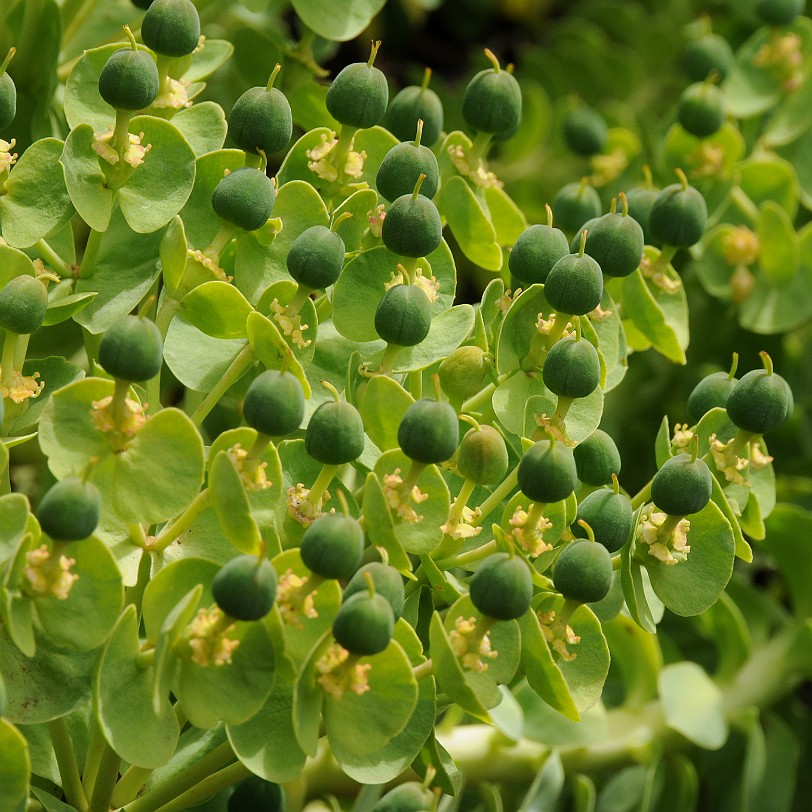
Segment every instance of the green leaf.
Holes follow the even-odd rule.
[[[362,239],[369,230],[369,214],[374,211],[378,204],[378,195],[374,189],[360,189],[352,194],[338,206],[333,214],[334,221],[347,211],[353,216],[344,220],[335,229],[337,234],[342,238],[347,252],[357,251],[361,248]]]
[[[22,493],[0,495],[0,565],[13,555],[27,529],[30,512],[28,500]]]
[[[753,555],[752,550],[749,544],[744,538],[740,524],[726,496],[718,479],[714,475],[712,483],[712,490],[711,499],[715,503],[729,523],[733,532],[735,544],[735,555],[748,563],[752,561]]]
[[[234,51],[234,46],[228,40],[210,38],[206,37],[193,54],[190,67],[185,71],[182,78],[185,82],[195,83],[206,79],[219,69],[231,56]]]
[[[513,301],[502,322],[496,347],[496,362],[498,374],[513,373],[529,353],[534,336],[539,335],[536,325],[540,314],[549,314],[551,309],[544,295],[544,285],[534,284],[525,289],[518,298]]]
[[[484,188],[484,197],[495,232],[496,240],[500,246],[512,246],[528,226],[527,221],[522,211],[500,186],[490,186]]]
[[[435,785],[441,788],[444,793],[455,796],[461,791],[463,783],[463,777],[454,761],[448,752],[437,740],[436,735],[432,732],[421,750],[419,756],[412,762],[412,767],[421,779],[425,779],[428,767],[431,766],[434,770],[434,776],[433,781]]]
[[[749,799],[749,810],[773,809],[777,812],[790,812],[797,798],[798,768],[800,757],[800,744],[797,734],[775,713],[766,713],[763,719],[763,729],[765,760],[763,765],[762,780]]]
[[[210,281],[196,287],[182,299],[180,312],[188,322],[209,336],[220,339],[241,339],[247,337],[246,320],[253,308],[237,288],[227,282],[219,281]]]
[[[640,565],[634,557],[636,546],[634,538],[640,514],[639,508],[635,520],[635,530],[632,536],[632,541],[621,549],[621,579],[626,605],[631,616],[640,627],[651,634],[656,634],[656,627],[663,614],[663,603],[651,589],[648,571]]]
[[[771,147],[775,147],[789,144],[805,133],[812,124],[812,116],[810,112],[812,108],[812,78],[807,76],[799,87],[786,95],[771,113],[768,119],[762,136],[764,143]]]
[[[617,665],[623,682],[625,704],[632,707],[639,706],[657,696],[657,677],[663,665],[663,658],[657,637],[645,631],[628,616],[620,614],[607,623],[603,623],[602,628],[611,652],[613,664]]]
[[[738,118],[748,118],[762,114],[777,104],[781,97],[781,88],[779,79],[768,70],[755,64],[756,55],[769,42],[773,32],[766,26],[759,29],[738,49],[735,68],[726,79],[723,86],[729,113]]]
[[[355,38],[366,28],[384,5],[385,0],[351,0],[345,3],[337,4],[324,0],[292,0],[293,8],[304,24],[325,39],[336,41],[347,41]]]
[[[706,749],[719,749],[727,739],[728,732],[722,692],[701,667],[694,663],[685,661],[671,664],[662,669],[658,680],[660,697],[667,727],[680,733],[693,743]]]
[[[212,101],[205,101],[179,111],[172,117],[172,124],[181,134],[192,148],[197,157],[222,148],[227,134],[227,123],[223,109],[216,103]],[[206,47],[210,44],[211,40],[206,40]]]
[[[107,228],[113,211],[114,192],[107,184],[107,179],[99,163],[99,155],[93,150],[94,130],[89,124],[79,124],[67,137],[61,159],[61,163],[64,168],[66,186],[71,202],[82,219],[94,230],[104,232]]]
[[[672,456],[671,441],[671,435],[668,417],[666,414],[662,420],[655,439],[655,459],[658,470]]]
[[[793,219],[797,213],[800,191],[800,186],[795,167],[788,161],[776,155],[765,154],[765,157],[750,158],[739,165],[739,184],[742,190],[758,208],[767,201],[773,201],[785,210]]]
[[[87,292],[50,297],[47,312],[42,326],[50,326],[64,322],[71,318],[89,305],[97,295],[95,292]]]
[[[746,150],[745,140],[740,132],[732,122],[726,122],[713,135],[703,138],[699,138],[687,132],[677,122],[671,126],[665,136],[663,151],[669,174],[676,168],[683,168],[690,179],[700,183],[710,164],[716,177],[729,177],[733,172],[737,163],[744,157]],[[707,157],[713,155],[712,160]]]
[[[600,387],[596,387],[587,397],[575,399],[568,411],[564,422],[567,435],[574,444],[578,444],[589,437],[599,426],[603,415],[604,401],[604,394]],[[526,404],[522,432],[523,436],[532,437],[534,432],[538,427],[537,418],[541,418],[545,413],[549,418],[556,412],[558,398],[547,391],[546,395],[531,397]],[[497,401],[498,389],[494,396],[494,405]]]
[[[360,395],[358,406],[364,425],[364,430],[382,451],[398,448],[397,433],[400,422],[405,412],[415,400],[403,387],[390,377],[384,375],[380,375],[370,379]]]
[[[287,366],[287,370],[296,377],[302,385],[305,397],[309,399],[311,395],[311,388],[302,366],[290,349],[279,331],[270,319],[255,311],[249,315],[246,324],[249,343],[256,357],[269,369],[280,369],[284,362]]]
[[[787,283],[798,271],[800,263],[800,249],[798,237],[787,212],[775,203],[768,201],[761,206],[757,232],[760,246],[759,265],[770,284],[780,287]]]
[[[291,106],[293,122],[305,132],[321,127],[326,127],[336,131],[340,128],[340,124],[327,112],[326,103],[327,86],[318,83],[314,80],[301,82],[294,86],[287,94],[288,100]]]
[[[45,385],[36,400],[29,400],[27,409],[13,421],[11,433],[15,435],[21,435],[30,430],[36,430],[39,419],[51,395],[66,385],[84,377],[84,371],[74,364],[59,356],[54,356],[47,358],[28,358],[22,368],[22,374],[31,376],[39,374],[38,380],[43,381]]]
[[[333,642],[330,630],[324,632],[312,648],[299,671],[294,685],[293,702],[293,728],[298,745],[304,753],[312,757],[317,752],[325,693],[316,680],[316,663],[326,652]]]
[[[370,472],[367,476],[363,494],[363,514],[365,530],[372,546],[385,550],[388,557],[388,563],[404,574],[411,573],[411,563],[396,535],[395,525],[380,482],[374,473]]]
[[[163,278],[164,283],[174,296],[180,287],[187,265],[188,247],[183,220],[177,214],[169,223],[162,237],[159,248],[159,253]]]
[[[13,812],[25,804],[28,794],[31,765],[28,744],[22,733],[9,722],[4,719],[0,719],[0,752],[4,753],[0,764],[0,808]]]
[[[0,200],[0,220],[4,239],[11,245],[22,248],[32,246],[40,239],[58,230],[67,224],[74,213],[74,209],[67,192],[64,169],[60,161],[65,143],[55,138],[43,138],[30,146],[22,155],[12,170],[4,184],[4,194]]]
[[[318,333],[318,318],[313,301],[308,297],[301,303],[298,312],[301,340],[294,339],[295,326],[286,328],[286,320],[282,314],[277,314],[275,310],[277,306],[285,307],[292,302],[298,291],[298,285],[290,279],[276,281],[264,291],[257,304],[257,310],[261,313],[268,313],[271,321],[276,324],[283,339],[302,367],[308,367],[314,356]]]
[[[524,797],[519,808],[519,812],[542,812],[546,810],[555,808],[564,788],[565,776],[560,756],[557,751],[553,751],[545,760],[543,765]]]
[[[466,340],[474,325],[474,311],[470,304],[463,304],[454,306],[433,318],[428,335],[422,342],[414,346],[406,348],[397,355],[394,364],[394,373],[402,373],[422,370],[443,359]]]
[[[256,522],[251,514],[247,495],[240,476],[230,455],[225,451],[220,451],[214,458],[209,477],[209,488],[210,498],[226,537],[242,554],[257,554],[261,546],[261,534]]]
[[[641,765],[636,765],[623,769],[612,776],[604,786],[599,794],[596,812],[635,812],[641,808],[646,789],[647,773],[647,768]]]
[[[789,504],[779,504],[769,517],[766,523],[767,532],[764,545],[765,549],[776,561],[790,593],[794,610],[799,617],[807,617],[812,615],[812,592],[808,589],[812,578],[812,550],[809,544],[809,532],[812,528],[812,513],[797,506]]]

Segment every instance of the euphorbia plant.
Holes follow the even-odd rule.
[[[798,506],[776,506],[776,477],[763,435],[779,431],[793,414],[793,393],[766,350],[759,370],[693,376],[673,433],[667,416],[649,441],[657,466],[625,452],[609,417],[644,349],[684,365],[690,356],[684,265],[704,262],[718,244],[742,266],[752,246],[729,207],[759,221],[759,260],[776,274],[773,242],[794,228],[778,202],[747,199],[747,162],[736,188],[713,188],[682,147],[692,137],[724,152],[749,71],[780,72],[779,57],[808,24],[790,4],[757,3],[768,41],[751,61],[745,44],[735,68],[717,39],[697,38],[686,57],[695,84],[683,97],[644,187],[632,178],[630,141],[584,102],[562,99],[562,143],[582,162],[550,197],[532,204],[544,222],[532,224],[510,193],[511,140],[528,128],[523,69],[484,49],[489,65],[461,87],[463,129],[444,131],[442,103],[425,79],[390,98],[381,42],[327,83],[316,60],[315,37],[352,41],[383,4],[361,2],[362,12],[293,0],[304,34],[279,52],[261,85],[233,87],[230,114],[206,95],[205,81],[231,57],[232,44],[206,35],[234,4],[160,0],[115,10],[130,26],[110,31],[93,3],[72,4],[17,2],[6,15],[7,34],[20,40],[0,69],[0,127],[14,134],[17,65],[22,86],[38,70],[61,89],[51,134],[43,138],[34,117],[20,123],[20,155],[4,140],[0,204],[0,325],[4,332],[0,372],[0,811],[79,812],[349,808],[390,812],[466,809],[617,809],[697,809],[713,796],[714,763],[695,756],[704,747],[727,769],[731,746],[744,738],[754,767],[741,790],[755,809],[771,786],[776,751],[798,752],[790,721],[769,709],[812,673],[806,584],[811,558],[798,544],[812,521]],[[777,561],[795,616],[746,584],[754,541]],[[65,34],[60,60],[38,63],[31,49],[36,7]],[[457,283],[472,263],[493,275],[472,304],[458,301]],[[272,7],[245,2],[284,41],[291,35]],[[239,42],[250,15],[233,13],[217,23]],[[78,30],[97,24],[99,45],[77,49]]]

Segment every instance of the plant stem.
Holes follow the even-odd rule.
[[[72,266],[58,255],[56,251],[50,246],[44,238],[37,241],[32,247],[53,270],[58,272],[63,277],[71,277],[73,272]]]
[[[195,786],[165,805],[158,808],[157,812],[184,812],[220,791],[253,775],[241,762],[237,761],[217,772],[206,777]]]
[[[477,509],[477,515],[471,523],[475,527],[480,525],[484,520],[510,493],[517,486],[518,480],[518,464],[499,486],[481,503]]]
[[[160,552],[187,530],[202,511],[208,506],[209,496],[208,488],[204,488],[174,522],[167,524],[153,540],[148,549],[153,552]]]
[[[130,766],[122,776],[115,788],[111,801],[113,807],[118,808],[125,805],[136,798],[153,769]]]
[[[62,788],[68,802],[80,812],[87,810],[87,799],[83,789],[69,732],[63,716],[48,722],[48,728],[57,762],[62,783]]]
[[[325,464],[308,492],[307,500],[313,505],[318,507],[322,496],[334,478],[339,468],[337,465],[333,465]]]
[[[413,675],[417,681],[432,674],[433,672],[433,663],[430,658],[416,666],[413,667],[412,671]]]
[[[91,715],[89,739],[82,776],[83,789],[86,796],[90,793],[97,777],[100,762],[106,743],[100,726],[94,715]]]
[[[14,365],[18,335],[10,330],[6,330],[2,350],[2,356],[0,360],[0,382],[5,388],[10,389],[14,379],[15,365]]]
[[[464,567],[469,564],[476,563],[499,549],[496,541],[492,539],[484,544],[471,550],[451,556],[435,563],[441,570],[445,570],[458,567]]]
[[[121,759],[109,745],[105,742],[92,792],[88,812],[109,812],[111,799],[118,776]]]
[[[192,414],[191,418],[195,425],[199,427],[203,421],[220,399],[228,390],[243,374],[255,359],[250,345],[246,345],[235,358],[218,382],[206,396],[203,401]]]
[[[636,509],[645,503],[650,499],[652,482],[652,478],[631,500],[631,505],[633,509]]]
[[[78,272],[78,278],[87,278],[93,275],[95,271],[95,264],[104,232],[97,231],[91,227],[80,266]]]

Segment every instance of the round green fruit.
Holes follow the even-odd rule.
[[[431,812],[434,808],[434,794],[427,788],[416,782],[408,782],[397,786],[386,793],[373,807],[372,812]]]
[[[431,303],[421,288],[411,285],[398,284],[388,289],[384,294],[376,310],[374,321],[375,329],[383,340],[391,344],[408,347],[418,344],[426,338],[429,332],[432,318]]]
[[[390,251],[401,256],[415,258],[427,256],[440,245],[442,238],[442,224],[439,212],[436,206],[430,199],[419,194],[410,193],[398,197],[390,206],[383,221],[382,232],[383,242]]]
[[[747,372],[730,392],[726,406],[728,417],[739,429],[761,435],[766,434],[780,428],[787,420],[791,414],[793,402],[792,393],[788,384],[780,375],[761,369]]]
[[[260,559],[255,555],[242,555],[232,559],[222,566],[213,579],[211,587],[213,596],[219,608],[226,614],[240,621],[255,621],[264,618],[272,608],[276,595],[278,582],[276,572],[268,559],[264,558]]]
[[[521,491],[527,498],[540,503],[551,503],[560,501],[568,497],[574,490],[577,485],[577,473],[572,450],[562,443],[548,440],[540,440],[528,449],[523,455],[518,467],[518,484]]]
[[[582,540],[570,543],[560,552],[553,569],[553,582],[556,590],[566,598],[581,603],[592,603],[602,600],[608,593],[611,586],[613,569],[610,553],[604,546],[595,542]]]
[[[57,482],[43,495],[35,515],[44,533],[58,541],[78,541],[88,538],[96,529],[100,520],[101,506],[101,495],[94,483],[82,481],[79,477],[71,476]]]
[[[376,593],[371,596],[368,591],[355,594],[343,602],[333,622],[333,635],[336,641],[351,653],[363,656],[373,655],[385,650],[393,635],[395,618],[391,605],[383,596]]]
[[[276,191],[273,183],[262,170],[249,167],[242,167],[227,174],[216,186],[211,199],[213,209],[219,217],[247,231],[253,231],[263,227],[270,217],[275,203]]]
[[[326,105],[329,113],[341,124],[361,129],[373,127],[382,120],[387,108],[389,95],[387,82],[384,75],[379,69],[368,63],[354,63],[343,68],[335,78],[329,88],[326,97]]]
[[[197,48],[200,38],[200,19],[196,8],[190,0],[153,0],[144,16],[141,27],[141,34],[143,42],[156,53],[165,56],[178,58],[190,54]]]
[[[149,107],[156,98],[159,88],[159,73],[154,59],[146,50],[137,50],[127,47],[118,50],[112,54],[102,69],[98,85],[103,100],[116,109],[135,111]]]
[[[475,346],[461,346],[452,351],[440,364],[438,371],[441,386],[443,391],[452,402],[460,404],[480,391],[489,368],[489,364],[484,350]]]
[[[568,111],[563,122],[563,133],[566,143],[575,153],[587,157],[601,152],[605,145],[608,132],[608,128],[602,116],[594,110],[581,103]]]
[[[243,404],[243,415],[247,424],[259,432],[272,437],[280,437],[288,435],[298,430],[304,417],[305,405],[304,393],[300,381],[289,371],[267,370],[258,375],[251,383],[246,393]]]
[[[427,464],[436,464],[450,459],[456,451],[459,441],[459,433],[457,413],[451,405],[446,402],[425,398],[417,401],[408,407],[398,427],[398,444],[405,455],[416,462]]]
[[[258,86],[247,90],[239,97],[232,108],[228,122],[228,134],[239,148],[253,155],[257,154],[260,150],[268,156],[285,148],[292,137],[292,115],[290,105],[284,94],[275,87],[269,88]]]
[[[497,620],[511,620],[519,618],[529,609],[533,592],[532,577],[527,565],[520,557],[512,557],[505,553],[497,553],[490,556],[482,562],[470,580],[470,598],[476,609],[484,615]]]
[[[592,530],[596,541],[605,547],[610,554],[621,549],[631,535],[634,523],[634,514],[629,497],[603,488],[589,494],[579,503],[576,519],[585,521]],[[584,539],[587,535],[584,528],[576,522],[572,526],[573,534]]]
[[[566,184],[555,196],[551,206],[555,221],[563,230],[571,232],[579,231],[582,225],[591,219],[596,218],[601,215],[601,200],[596,190],[585,181]]]
[[[689,133],[699,138],[706,138],[717,132],[725,121],[726,114],[724,93],[716,85],[706,82],[700,82],[691,85],[684,91],[680,98],[678,110],[678,120],[681,126]]]
[[[257,776],[252,775],[237,784],[233,792],[228,799],[227,812],[285,812],[285,797],[283,788],[278,784],[267,781]]]
[[[805,0],[758,0],[755,7],[756,13],[766,25],[784,26],[791,24],[797,17],[803,13],[805,5]]]
[[[732,391],[738,383],[738,379],[732,377],[726,372],[717,372],[709,375],[699,381],[690,394],[687,401],[687,412],[689,418],[694,425],[709,411],[714,408],[726,408],[729,396]]]
[[[522,106],[522,96],[520,87],[513,74],[495,67],[477,73],[469,82],[464,91],[462,103],[462,113],[467,125],[477,132],[495,135],[505,134],[515,129],[520,121]]]
[[[535,224],[527,228],[515,242],[508,258],[509,270],[514,277],[524,284],[544,283],[551,269],[561,259],[570,253],[566,236],[560,229],[543,224]]]
[[[630,214],[610,213],[602,216],[585,226],[587,233],[585,252],[596,260],[605,275],[615,277],[624,277],[633,273],[639,266],[643,256],[644,240],[644,233],[640,224]]]
[[[690,454],[683,453],[668,459],[654,476],[651,486],[651,498],[657,508],[670,515],[681,516],[690,515],[701,511],[710,500],[712,489],[712,475],[706,463],[700,457],[694,460]]]
[[[508,468],[508,454],[504,438],[494,427],[482,425],[465,433],[457,453],[457,470],[464,478],[475,483],[485,485],[495,485],[503,480]]]
[[[317,225],[304,230],[291,244],[286,261],[288,272],[299,284],[315,290],[324,289],[334,284],[338,279],[344,264],[346,250],[343,240],[337,233],[322,225]]]
[[[419,194],[431,199],[435,196],[439,185],[439,169],[437,160],[434,154],[427,146],[411,141],[406,141],[391,148],[384,157],[376,176],[376,186],[379,193],[388,201],[393,201],[402,196],[411,196],[421,173],[426,176],[419,190]]]
[[[621,468],[621,459],[614,440],[604,431],[596,429],[591,435],[574,448],[573,453],[579,480],[589,485],[598,486],[611,482],[613,473],[619,475]]]
[[[650,212],[650,227],[652,236],[662,244],[682,248],[690,247],[699,241],[705,232],[708,214],[707,205],[703,196],[697,189],[681,182],[666,187],[660,192]]]
[[[731,47],[727,40],[716,34],[711,33],[702,36],[688,43],[683,54],[683,65],[691,80],[695,82],[705,81],[711,73],[715,72],[720,81],[724,80],[733,68],[735,58]]]
[[[328,401],[319,405],[311,416],[305,435],[305,447],[308,454],[322,464],[341,465],[356,460],[363,452],[365,441],[363,422],[360,413],[351,403],[340,401]]]
[[[7,72],[3,72],[0,76],[0,131],[11,125],[16,115],[17,97],[15,82]]]
[[[98,357],[100,363],[107,373],[115,378],[132,382],[144,382],[156,376],[161,368],[163,357],[163,343],[160,331],[153,321],[129,314],[111,326],[104,334],[99,346]]]
[[[310,571],[326,579],[343,580],[349,578],[360,566],[364,549],[364,533],[358,521],[351,517],[338,514],[324,514],[309,525],[302,536],[300,552],[302,560]]]
[[[643,232],[644,244],[649,245],[659,246],[660,244],[651,233],[650,220],[651,210],[659,195],[661,190],[650,186],[632,188],[626,193],[629,216],[639,224]]]
[[[423,131],[422,142],[430,147],[437,142],[443,130],[444,114],[442,102],[433,90],[417,86],[409,86],[398,92],[392,100],[384,121],[385,126],[400,142],[412,139],[416,130],[418,120],[423,120]]]
[[[372,579],[375,591],[389,602],[396,620],[402,616],[405,600],[405,595],[402,577],[399,572],[389,565],[378,562],[371,562],[358,569],[348,583],[344,590],[343,597],[344,602],[359,592],[368,594],[369,588],[367,580],[367,574]]]
[[[601,367],[597,351],[593,345],[585,339],[576,340],[574,336],[558,340],[547,353],[543,366],[542,374],[545,386],[556,395],[567,398],[583,398],[592,393],[599,384]]]
[[[554,265],[549,274],[545,283],[544,294],[550,305],[560,313],[571,315],[584,315],[595,309],[600,303],[603,293],[603,276],[601,268],[597,261],[587,254],[567,254]]]
[[[21,275],[12,279],[0,289],[0,327],[19,335],[31,334],[41,327],[46,314],[48,303],[48,296],[47,289],[41,280],[33,276]]]

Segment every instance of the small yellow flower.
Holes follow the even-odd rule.
[[[747,265],[752,265],[758,260],[760,252],[760,242],[758,236],[750,229],[745,226],[738,226],[724,237],[722,244],[723,253],[725,260],[730,266]]]
[[[717,469],[723,472],[727,481],[744,486],[749,484],[741,472],[747,469],[748,463],[747,459],[738,457],[733,447],[733,441],[724,443],[717,439],[714,433],[709,438],[711,454]]]
[[[105,433],[119,433],[129,438],[133,437],[146,422],[148,418],[144,413],[144,406],[129,398],[125,399],[125,407],[123,419],[118,426],[114,421],[112,411],[112,395],[92,403],[91,414],[91,419],[98,431]]]
[[[290,568],[280,577],[277,591],[276,602],[283,620],[288,625],[302,629],[302,618],[311,619],[318,617],[318,613],[314,606],[314,599],[313,594],[316,590],[310,591],[307,587],[308,578],[296,575]]]
[[[690,430],[688,423],[684,424],[676,423],[674,429],[674,436],[671,444],[673,449],[681,449],[689,446],[695,433]]]
[[[368,674],[372,667],[370,663],[360,664],[357,660],[351,661],[349,652],[338,643],[333,643],[322,657],[316,663],[316,669],[321,676],[316,679],[326,693],[336,699],[341,699],[347,689],[360,696],[369,691]]]
[[[455,627],[449,634],[449,640],[455,654],[461,661],[463,667],[478,673],[485,671],[489,665],[484,660],[496,659],[498,652],[492,649],[490,638],[488,633],[481,635],[475,633],[477,625],[476,618],[472,617],[467,618],[459,617],[455,621]]]
[[[524,550],[529,557],[536,557],[547,551],[551,550],[552,546],[544,541],[543,534],[554,525],[543,515],[535,524],[528,523],[529,515],[520,504],[508,522],[513,529],[512,534],[520,548]]]
[[[301,483],[297,483],[297,485],[288,489],[287,502],[287,513],[304,527],[308,527],[312,522],[322,514],[322,509],[331,498],[328,490],[323,493],[318,505],[314,505],[309,498],[309,490]]]
[[[10,142],[0,139],[0,175],[15,164],[18,156],[17,153],[12,153],[11,151],[14,147],[16,143],[16,139],[12,139]]]
[[[41,393],[45,385],[45,382],[36,380],[41,376],[36,372],[31,376],[25,376],[19,371],[13,370],[11,382],[8,387],[0,383],[0,398],[8,398],[18,405],[26,400],[38,397]]]
[[[404,493],[404,481],[400,475],[401,469],[397,467],[393,473],[384,476],[383,487],[384,495],[390,510],[395,511],[401,520],[405,522],[417,522],[422,521],[422,516],[418,515],[410,503],[420,504],[428,498],[428,494],[422,493],[415,484],[408,493]]]
[[[240,641],[228,638],[227,634],[234,629],[234,623],[228,621],[225,615],[219,607],[215,606],[198,610],[197,614],[187,627],[182,638],[187,645],[190,652],[190,659],[197,664],[204,667],[209,665],[222,666],[231,664],[233,652],[238,648]]]
[[[690,530],[690,521],[683,517],[668,537],[663,532],[663,526],[668,518],[667,514],[655,510],[652,505],[642,521],[639,532],[639,541],[648,545],[648,553],[666,565],[671,566],[686,560],[691,548],[687,543],[687,535]]]
[[[308,346],[313,342],[309,339],[305,340],[303,334],[310,326],[306,324],[302,324],[301,315],[297,314],[291,316],[287,314],[287,307],[280,304],[276,298],[269,305],[273,314],[273,320],[278,324],[284,335],[289,336],[296,347],[303,348]]]
[[[238,443],[228,449],[228,453],[235,465],[244,487],[250,491],[258,491],[272,487],[273,483],[266,477],[267,462],[247,459],[249,453]]]
[[[163,88],[161,93],[155,99],[152,106],[159,109],[173,109],[177,110],[186,108],[191,106],[192,102],[188,99],[187,83],[172,78],[168,78],[167,87]]]
[[[76,564],[76,560],[62,555],[55,561],[47,546],[43,544],[38,548],[26,553],[27,566],[23,570],[23,574],[27,581],[31,592],[38,596],[50,595],[60,600],[66,600],[75,582],[79,579],[79,575],[71,572],[71,567]]]
[[[557,613],[552,610],[537,614],[545,640],[558,655],[567,663],[576,660],[577,654],[568,650],[567,646],[577,645],[582,639],[576,635],[571,627],[567,625],[562,629],[560,624],[556,622]]]

